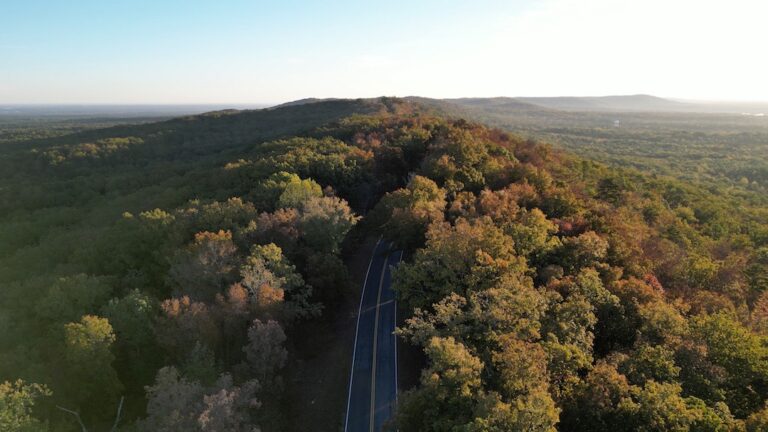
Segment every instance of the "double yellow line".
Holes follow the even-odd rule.
[[[371,380],[371,398],[370,413],[369,432],[374,432],[375,422],[375,402],[376,380],[377,358],[378,329],[380,312],[382,289],[390,254],[387,254],[381,273],[378,290],[377,297],[374,327],[373,354]],[[397,369],[397,352],[396,347],[397,341],[395,341],[395,376]],[[401,251],[399,262],[402,260],[403,253]]]
[[[380,311],[382,288],[390,254],[387,254],[382,269],[378,289],[374,322],[373,356],[371,378],[371,397],[370,414],[369,431],[374,432],[375,414],[375,401],[376,379],[377,357],[378,330]]]

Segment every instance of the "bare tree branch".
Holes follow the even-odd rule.
[[[124,395],[120,400],[117,410],[115,421],[112,428],[111,427],[111,432],[115,432],[116,431],[121,417],[121,413],[123,405],[124,399]]]
[[[80,425],[83,432],[88,432],[87,428],[86,427],[82,421],[79,413],[65,408],[57,405],[56,407],[61,410],[71,414],[75,417]]]
[[[74,416],[81,427],[82,432],[89,432],[82,420],[79,413],[75,411],[56,405],[57,408]],[[121,418],[122,409],[124,401],[124,396],[122,396],[118,405],[117,411],[114,423],[109,432],[116,432],[119,422]]]

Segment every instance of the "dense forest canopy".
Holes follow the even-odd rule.
[[[365,237],[382,235],[406,251],[406,262],[394,271],[394,285],[406,318],[397,334],[424,354],[420,382],[401,396],[396,424],[401,431],[755,431],[768,429],[768,207],[757,189],[714,187],[602,164],[558,150],[548,144],[476,123],[436,115],[434,107],[393,98],[315,102],[256,111],[212,113],[149,124],[117,126],[28,141],[11,139],[0,147],[0,328],[0,430],[79,430],[78,417],[93,430],[108,430],[121,406],[120,429],[128,431],[202,431],[299,430],[291,416],[302,411],[291,387],[311,359],[301,349],[313,343],[307,329],[345,314],[345,299],[355,296],[345,261]],[[319,430],[338,430],[340,422],[313,426]]]

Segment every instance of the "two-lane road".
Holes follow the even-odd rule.
[[[391,284],[391,268],[402,260],[402,251],[392,252],[387,242],[379,241],[374,249],[363,287],[357,325],[349,389],[349,396],[345,424],[345,432],[380,432],[387,420],[391,419],[394,413],[397,395],[397,347],[394,332],[396,324],[396,304]]]

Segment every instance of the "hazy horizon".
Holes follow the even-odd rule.
[[[305,100],[326,100],[321,98],[310,97],[276,103],[193,103],[181,104],[165,103],[143,104],[99,103],[95,104],[83,103],[71,104],[63,103],[43,104],[0,104],[0,119],[9,120],[27,118],[71,119],[82,118],[126,119],[162,119],[225,110],[253,110],[279,107],[285,104]],[[737,114],[764,116],[768,109],[768,102],[756,101],[702,101],[665,98],[649,95],[606,95],[602,96],[520,97],[495,97],[516,100],[533,107],[563,111],[608,111],[673,112]],[[461,97],[442,99],[447,102],[461,104],[461,100],[490,99],[494,98]],[[334,100],[351,100],[356,98],[326,98]],[[645,97],[659,98],[658,102]],[[602,98],[606,98],[605,104],[598,101]]]
[[[465,99],[483,99],[506,98],[513,99],[536,98],[601,98],[618,97],[649,96],[676,102],[696,104],[755,104],[759,105],[768,104],[768,99],[741,99],[697,99],[662,96],[651,94],[610,94],[558,95],[549,96],[535,95],[523,95],[509,96],[505,95],[491,96],[477,96],[471,95],[441,98],[412,94],[400,96],[390,95],[367,96],[363,97],[308,96],[276,101],[230,102],[189,102],[185,103],[167,102],[132,102],[128,103],[118,102],[32,102],[6,103],[0,101],[0,110],[17,107],[128,107],[230,107],[234,109],[253,109],[274,107],[283,104],[304,100],[344,99],[348,100],[384,97],[406,98],[419,97],[442,100]]]
[[[156,2],[106,3],[89,0],[72,4],[39,0],[6,2],[0,22],[0,104],[131,105],[275,104],[309,97],[366,98],[384,95],[441,98],[472,97],[650,94],[673,99],[736,102],[768,101],[768,86],[763,85],[768,69],[768,59],[761,55],[766,38],[762,18],[768,14],[768,5],[755,0],[697,2],[692,0],[633,2],[606,0],[564,0],[522,1],[480,0],[469,5],[458,0],[430,0],[414,4],[401,0],[371,6],[351,2],[287,1],[278,5],[240,0],[219,4],[173,0]]]

